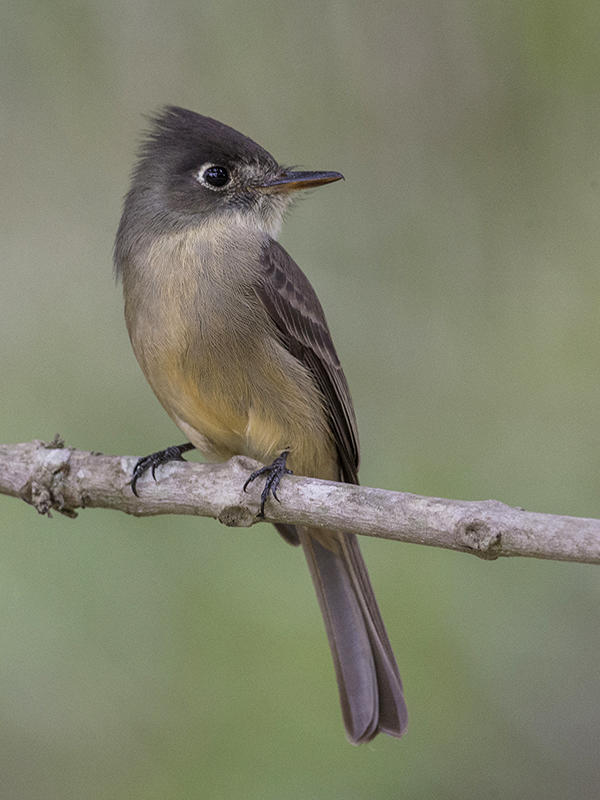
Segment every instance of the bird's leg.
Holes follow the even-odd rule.
[[[134,494],[137,498],[138,494],[136,487],[137,481],[151,468],[152,476],[156,481],[155,471],[157,467],[172,461],[185,461],[182,454],[195,448],[194,444],[188,443],[169,447],[164,450],[153,453],[144,457],[139,458],[133,470],[131,481],[129,483]]]
[[[267,475],[264,487],[261,496],[261,501],[260,510],[257,516],[260,518],[264,517],[264,507],[270,493],[280,503],[277,493],[277,490],[282,477],[286,474],[292,474],[292,471],[286,467],[286,461],[289,454],[289,450],[284,450],[270,465],[259,468],[250,475],[243,487],[243,491],[246,492],[248,485],[261,475]]]

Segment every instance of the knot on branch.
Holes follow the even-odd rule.
[[[256,517],[248,508],[238,505],[227,506],[220,511],[217,518],[219,522],[229,527],[249,527],[255,522]]]
[[[23,488],[21,495],[26,502],[34,506],[40,514],[51,516],[51,510],[55,510],[68,517],[75,518],[78,514],[66,504],[64,495],[63,482],[68,475],[70,470],[69,462],[72,451],[55,441],[49,445],[39,441],[36,456],[35,465],[30,479]]]
[[[456,529],[456,538],[461,548],[485,560],[495,560],[501,555],[502,545],[502,537],[500,532],[492,530],[488,523],[481,519],[460,520]]]

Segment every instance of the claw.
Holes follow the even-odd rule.
[[[260,468],[251,473],[251,474],[244,484],[243,489],[244,492],[247,492],[247,486],[252,482],[258,477],[266,472],[270,471],[271,467],[267,466]]]
[[[136,497],[140,497],[137,491],[137,481],[150,469],[152,477],[156,482],[156,470],[158,466],[175,460],[180,461],[186,461],[181,454],[195,448],[190,442],[185,444],[169,447],[164,450],[156,452],[144,457],[139,458],[134,467],[131,480],[128,483],[131,487],[133,493]]]
[[[286,467],[286,460],[289,454],[289,450],[284,450],[270,465],[261,467],[253,472],[251,474],[244,484],[243,491],[246,492],[248,485],[261,475],[267,474],[267,476],[264,487],[261,493],[261,500],[260,509],[257,515],[258,519],[265,516],[264,511],[265,505],[270,493],[277,502],[281,502],[277,494],[277,490],[282,477],[286,474],[292,474],[292,471]]]

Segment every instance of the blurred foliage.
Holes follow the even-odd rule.
[[[115,453],[144,454],[181,439],[146,385],[130,350],[111,270],[111,247],[144,113],[168,102],[220,118],[256,139],[284,162],[345,172],[347,182],[320,190],[297,205],[281,239],[318,289],[351,385],[361,428],[364,484],[463,498],[494,497],[535,510],[600,517],[599,289],[600,5],[592,0],[405,2],[151,2],[7,0],[1,8],[2,162],[0,341],[3,374],[0,441],[48,440],[58,430],[72,446]],[[1,501],[0,750],[2,795],[13,800],[80,798],[345,798],[593,798],[598,789],[598,584],[591,567],[527,561],[488,564],[465,556],[380,541],[363,544],[404,678],[411,717],[408,736],[353,749],[344,740],[333,673],[319,614],[301,554],[285,546],[268,526],[238,533],[206,520],[170,518],[139,520],[91,509],[74,521],[38,518],[29,507],[6,498]]]

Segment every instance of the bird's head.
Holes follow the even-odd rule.
[[[259,229],[273,236],[278,232],[285,211],[297,190],[312,188],[344,178],[339,172],[316,172],[296,171],[283,167],[260,145],[232,128],[216,120],[182,108],[169,106],[152,119],[152,127],[142,145],[125,210],[142,212],[155,229],[162,225],[184,227],[203,224],[208,221],[240,224]]]

